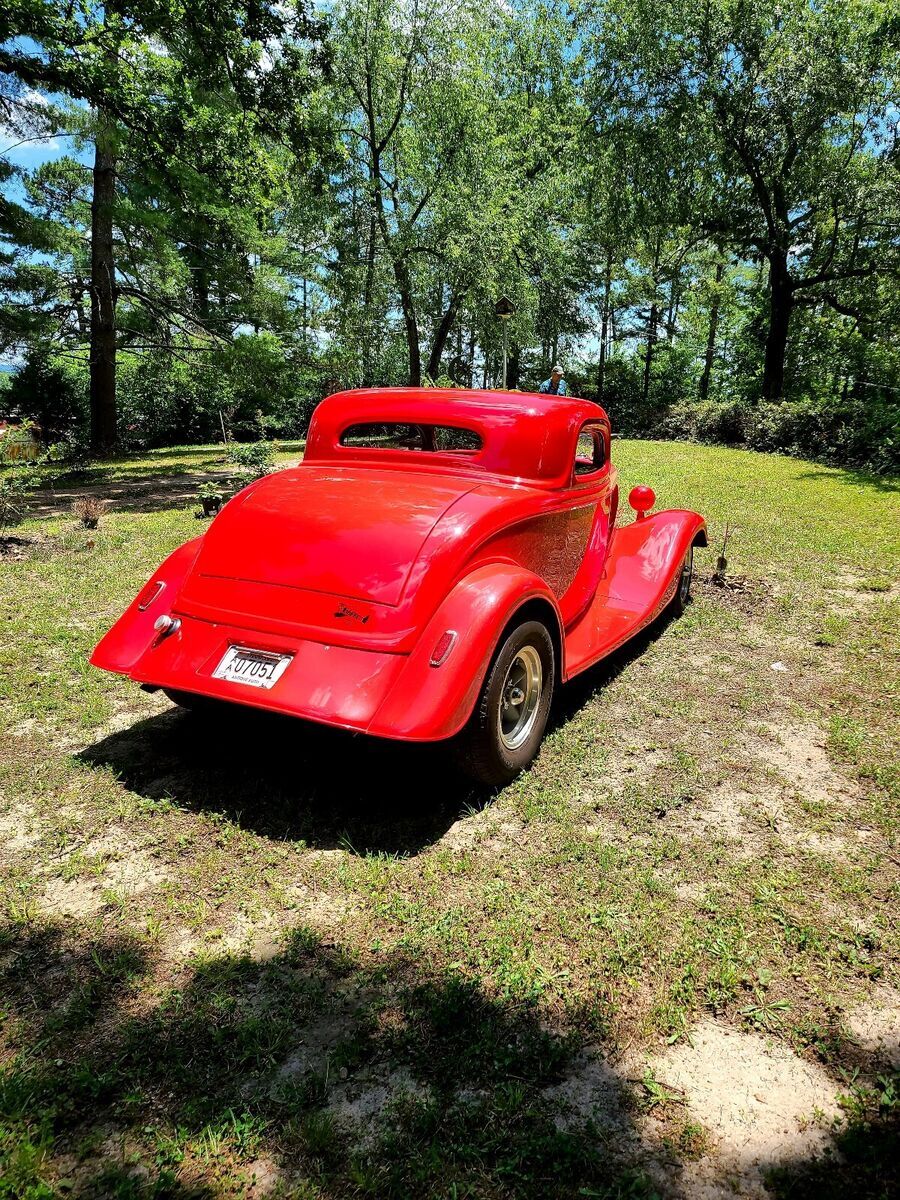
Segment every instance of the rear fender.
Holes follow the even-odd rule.
[[[501,634],[518,610],[535,600],[548,605],[547,616],[557,624],[550,632],[558,646],[561,641],[561,621],[556,600],[538,576],[511,563],[491,563],[480,567],[458,582],[431,619],[366,731],[377,736],[426,741],[444,739],[457,733],[469,719]],[[430,665],[436,648],[445,631],[456,634],[451,649],[439,666]],[[562,665],[557,663],[557,678],[562,678]]]
[[[154,637],[154,624],[160,615],[170,613],[184,581],[198,554],[203,537],[198,537],[184,544],[169,555],[154,573],[125,612],[96,646],[89,661],[99,668],[118,673],[127,673],[144,653]],[[141,606],[149,600],[142,612]]]

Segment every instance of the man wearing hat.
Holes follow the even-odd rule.
[[[540,386],[539,392],[563,396],[567,395],[567,386],[563,376],[563,368],[558,363],[553,365],[550,378],[544,381]]]

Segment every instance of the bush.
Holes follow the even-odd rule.
[[[8,415],[37,424],[45,441],[52,442],[68,439],[86,441],[88,420],[87,377],[80,377],[77,367],[62,364],[42,348],[30,351],[24,364],[12,377],[2,396],[3,406]]]
[[[275,468],[275,443],[261,441],[250,443],[231,443],[228,448],[227,455],[227,461],[239,469],[239,473],[249,479],[261,478]]]
[[[74,502],[72,508],[73,512],[79,519],[84,527],[88,529],[96,528],[102,515],[106,510],[107,504],[105,500],[89,496],[78,499]]]
[[[740,445],[746,442],[748,424],[752,419],[752,411],[746,403],[741,401],[728,401],[723,403],[709,400],[690,402],[682,401],[673,405],[662,419],[654,431],[656,435],[665,438],[677,438],[709,443]]]
[[[23,520],[27,510],[26,495],[32,483],[29,472],[12,469],[5,469],[0,474],[0,531],[19,524]]]
[[[779,403],[762,403],[751,410],[752,420],[747,429],[747,445],[756,450],[776,451],[838,465],[889,473],[900,470],[900,406],[887,402],[878,402],[877,398],[864,402],[855,397],[822,399],[806,397],[798,400],[786,400]]]

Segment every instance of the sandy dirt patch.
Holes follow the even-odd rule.
[[[525,842],[525,826],[521,821],[492,807],[486,807],[454,822],[434,845],[436,849],[450,850],[456,853],[476,852],[493,853],[502,851],[511,847],[520,846]]]
[[[59,876],[49,880],[43,892],[41,907],[49,913],[79,918],[93,915],[101,911],[108,901],[107,893],[112,892],[125,898],[155,889],[168,878],[168,874],[148,852],[129,841],[122,830],[111,828],[104,835],[91,839],[81,846],[74,847],[57,861],[64,865],[78,857],[79,871],[71,877]]]
[[[810,800],[831,803],[837,802],[845,805],[858,794],[858,789],[844,776],[837,771],[828,758],[825,747],[825,737],[821,730],[811,724],[795,724],[783,725],[765,724],[758,727],[760,736],[752,741],[751,752],[773,769],[793,791]]]
[[[543,1090],[543,1096],[557,1108],[555,1119],[558,1128],[565,1129],[592,1120],[601,1136],[614,1135],[619,1140],[636,1141],[626,1110],[626,1100],[621,1079],[598,1051],[587,1048],[575,1058],[564,1080]]]
[[[13,805],[0,813],[0,841],[6,851],[21,852],[37,844],[42,836],[37,814],[33,807],[27,804],[21,803]]]
[[[405,1068],[390,1069],[385,1065],[379,1065],[357,1075],[350,1080],[339,1082],[330,1095],[327,1107],[337,1123],[354,1135],[358,1147],[370,1144],[382,1129],[392,1107],[402,1100],[425,1100],[430,1091],[416,1080]]]
[[[755,1033],[746,1033],[706,1020],[693,1029],[690,1042],[672,1047],[650,1064],[655,1078],[684,1097],[685,1111],[711,1134],[715,1150],[700,1161],[685,1164],[678,1187],[665,1194],[707,1198],[732,1197],[764,1197],[763,1171],[772,1164],[787,1164],[823,1153],[830,1143],[829,1125],[840,1116],[834,1080],[821,1068],[799,1058],[788,1049]],[[653,1136],[654,1117],[646,1120],[646,1134]]]
[[[867,1053],[872,1055],[876,1065],[887,1064],[896,1069],[900,1069],[900,993],[888,985],[881,985],[876,988],[870,1001],[849,1012],[846,1017],[846,1025],[855,1042]]]

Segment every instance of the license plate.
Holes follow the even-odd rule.
[[[292,660],[292,655],[267,652],[233,645],[226,652],[213,673],[212,677],[259,688],[271,688],[278,680]]]

